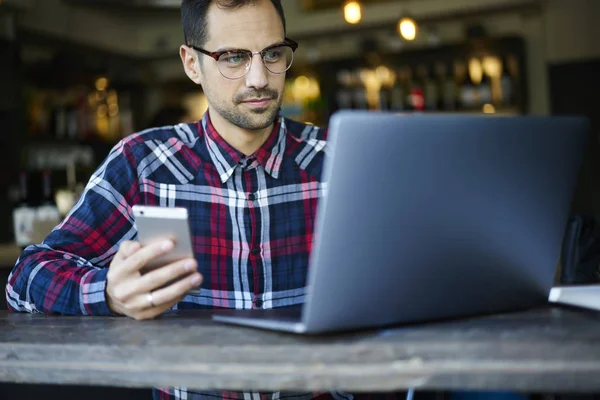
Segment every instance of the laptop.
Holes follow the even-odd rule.
[[[316,236],[310,260],[305,302],[298,308],[267,310],[231,310],[214,313],[213,319],[221,322],[305,334],[317,334],[363,329],[520,310],[547,304],[554,278],[588,129],[588,120],[577,117],[509,117],[453,115],[400,115],[391,113],[360,111],[340,111],[331,117],[327,154],[323,174],[328,186],[317,211]]]

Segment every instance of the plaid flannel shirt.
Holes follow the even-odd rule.
[[[188,208],[195,256],[204,279],[199,295],[189,294],[174,307],[179,309],[202,308],[229,308],[242,309],[283,307],[303,303],[317,204],[327,185],[320,181],[325,152],[326,130],[280,118],[263,146],[251,156],[245,156],[225,142],[212,125],[208,112],[201,122],[152,129],[131,135],[118,143],[90,179],[80,199],[63,221],[41,244],[27,247],[12,270],[6,290],[7,303],[11,311],[93,315],[111,315],[105,296],[107,268],[123,240],[136,240],[137,233],[132,214],[132,205],[139,204]],[[193,391],[182,388],[154,389],[154,398],[161,399],[227,398],[255,400],[292,398],[296,400],[320,397],[351,399],[352,395],[336,393],[260,393]]]

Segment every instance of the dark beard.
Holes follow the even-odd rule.
[[[243,129],[250,130],[259,130],[264,129],[272,125],[275,121],[278,115],[279,106],[275,108],[270,108],[251,110],[250,112],[255,115],[265,115],[265,118],[260,121],[254,121],[251,115],[232,112],[229,110],[220,113],[224,118],[233,124]]]
[[[226,109],[216,110],[222,117],[231,123],[243,129],[250,130],[261,130],[269,127],[276,121],[283,98],[280,98],[275,107],[270,106],[270,107],[262,109],[253,109],[248,112],[250,113],[239,113],[232,109]],[[251,98],[261,98],[278,99],[279,97],[277,91],[270,89],[264,89],[262,90],[254,91],[236,95],[234,99],[234,104],[239,105],[244,101]],[[265,116],[259,121],[253,120],[252,116],[256,115]]]

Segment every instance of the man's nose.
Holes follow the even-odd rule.
[[[263,62],[261,54],[256,54],[252,57],[250,68],[246,76],[246,87],[253,87],[257,89],[261,89],[267,86],[268,82],[268,72]]]

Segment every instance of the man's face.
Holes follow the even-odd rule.
[[[273,74],[266,69],[259,54],[253,57],[250,69],[244,77],[232,80],[224,77],[219,71],[216,60],[210,57],[198,53],[200,68],[199,78],[208,102],[211,114],[218,113],[220,117],[233,124],[247,130],[257,130],[269,127],[276,118],[282,101],[285,82],[285,74]],[[208,40],[202,47],[208,51],[214,52],[226,49],[243,49],[255,52],[284,40],[284,31],[282,22],[275,8],[269,0],[262,0],[251,6],[246,6],[236,9],[221,9],[213,4],[209,9],[207,17],[208,27]]]

